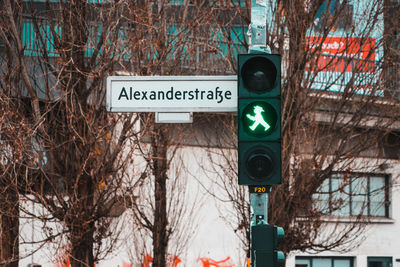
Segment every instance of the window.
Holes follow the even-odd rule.
[[[389,194],[389,178],[383,175],[361,174],[349,174],[337,173],[326,179],[317,192],[313,196],[313,203],[316,209],[317,209],[324,214],[338,216],[358,216],[358,215],[374,217],[389,217],[389,209],[390,205]]]
[[[392,257],[368,257],[367,259],[368,263],[368,267],[392,267]]]
[[[335,23],[330,31],[336,31],[341,30],[339,31],[347,30],[351,29],[352,23],[353,11],[353,7],[350,3],[346,2],[344,3],[340,0],[327,0],[322,3],[317,12],[314,19],[314,26],[317,31],[323,31],[325,26],[326,27],[331,24],[334,19]]]
[[[351,257],[296,257],[295,262],[295,267],[353,267],[353,258]]]

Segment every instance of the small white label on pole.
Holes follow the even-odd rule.
[[[192,123],[193,121],[193,113],[191,112],[156,112],[155,115],[155,122],[158,123]]]

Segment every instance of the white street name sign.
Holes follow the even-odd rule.
[[[237,108],[237,76],[109,76],[107,79],[107,99],[106,106],[108,111],[113,112],[234,112]]]

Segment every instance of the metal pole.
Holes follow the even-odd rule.
[[[268,222],[268,204],[269,192],[263,193],[254,193],[250,192],[251,220],[251,226],[257,225],[260,224],[267,224]],[[266,191],[269,191],[269,187],[268,190]]]
[[[270,48],[266,44],[267,11],[267,0],[251,0],[251,23],[249,26],[249,41],[250,45],[249,49],[249,53],[271,53]],[[251,211],[250,230],[250,241],[251,247],[253,247],[252,239],[253,240],[251,228],[256,225],[263,224],[268,224],[268,203],[270,187],[266,188],[265,193],[253,193],[256,191],[250,186],[250,207]],[[251,267],[257,267],[256,264],[255,254],[251,248],[250,258],[251,260]]]
[[[271,53],[270,48],[266,44],[266,38],[267,16],[267,4],[268,0],[251,0],[251,23],[249,27],[249,32],[250,38],[249,42],[250,44],[249,53],[256,53],[258,52]]]
[[[250,206],[251,212],[250,217],[251,215],[250,226],[250,245],[251,243],[250,255],[251,267],[257,267],[257,262],[255,258],[255,254],[252,233],[251,227],[258,225],[264,225],[268,224],[268,203],[269,197],[270,187],[262,186],[257,188],[266,188],[265,193],[253,193],[255,187],[249,186],[250,194]]]

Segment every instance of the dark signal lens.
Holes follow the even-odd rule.
[[[273,171],[273,162],[267,151],[262,149],[252,151],[249,155],[246,162],[246,166],[247,172],[251,178],[252,179],[258,181],[263,181],[269,178]]]
[[[275,87],[277,78],[277,71],[276,67],[273,62],[268,59],[264,57],[254,57],[245,62],[243,66],[241,71],[241,75],[243,80],[244,86],[247,90],[251,92],[260,94],[265,93],[271,91]]]

